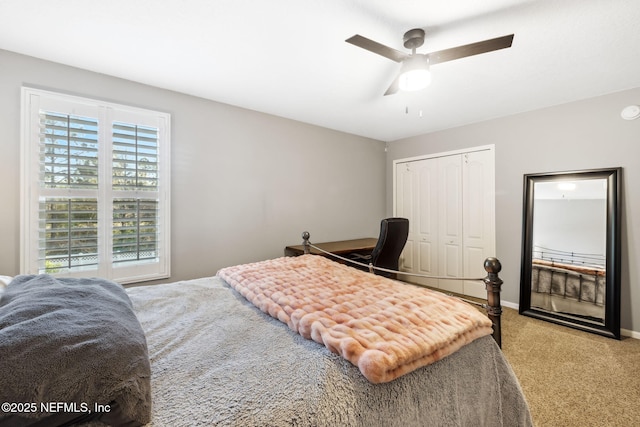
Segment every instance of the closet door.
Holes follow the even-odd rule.
[[[417,183],[417,176],[415,172],[415,167],[409,162],[396,164],[395,177],[396,182],[395,195],[395,216],[409,218],[409,231],[407,241],[399,260],[399,270],[402,271],[414,272],[416,261],[415,263],[416,228],[414,222],[414,211],[415,195]],[[401,280],[409,280],[409,277],[400,277]]]
[[[438,231],[439,275],[447,277],[462,277],[463,267],[463,234],[462,219],[463,215],[462,178],[462,155],[453,155],[438,158],[439,192]],[[463,282],[458,280],[439,280],[439,288],[452,292],[463,293]]]
[[[413,215],[416,228],[416,272],[425,275],[438,275],[438,191],[438,162],[433,158],[416,162],[417,186],[415,194],[416,203],[414,203],[415,209]],[[428,286],[438,286],[438,279],[417,278],[416,282]]]
[[[494,157],[492,152],[488,150],[466,153],[463,156],[462,180],[463,190],[463,256],[464,260],[463,271],[463,277],[486,277],[486,272],[483,267],[484,260],[490,256],[495,256],[495,225],[494,208],[495,198]],[[463,294],[486,299],[486,290],[484,284],[477,281],[465,281]]]
[[[435,158],[398,164],[396,168],[396,216],[404,217],[409,219],[409,236],[401,258],[400,269],[404,271],[429,275],[438,275],[438,164]],[[410,276],[406,276],[401,279],[429,286],[438,286],[437,280]]]

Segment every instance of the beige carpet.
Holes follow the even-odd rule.
[[[606,426],[640,426],[640,340],[628,338],[619,341],[519,315],[516,310],[505,308],[502,321],[502,343],[503,351],[519,379],[529,404],[536,427],[557,426],[601,427]]]

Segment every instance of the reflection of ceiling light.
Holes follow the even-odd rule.
[[[640,117],[640,106],[636,105],[631,105],[624,108],[621,113],[621,117],[626,120],[632,120],[636,119]]]
[[[562,182],[557,185],[557,187],[558,189],[564,191],[572,191],[576,189],[576,184],[572,182]]]
[[[429,63],[427,55],[415,54],[403,61],[401,68],[401,73],[399,77],[399,89],[405,91],[417,91],[425,88],[431,83],[431,74],[429,70]]]

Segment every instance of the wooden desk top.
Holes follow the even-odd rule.
[[[360,252],[367,251],[371,252],[374,248],[377,242],[378,238],[363,238],[357,239],[331,242],[315,243],[311,242],[312,244],[328,252],[336,254],[347,254],[353,252]],[[304,253],[304,245],[295,245],[285,247],[285,256],[291,256],[300,255]],[[322,253],[312,248],[311,247],[311,254],[320,254]]]

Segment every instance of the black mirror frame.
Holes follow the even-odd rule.
[[[620,339],[620,313],[621,219],[621,180],[622,168],[607,168],[579,171],[571,171],[537,174],[524,174],[523,233],[519,313],[528,316],[616,339]],[[603,325],[585,321],[557,313],[553,313],[536,309],[531,307],[532,248],[534,188],[535,182],[552,181],[563,179],[590,179],[607,179],[606,238],[606,279],[605,316]]]

